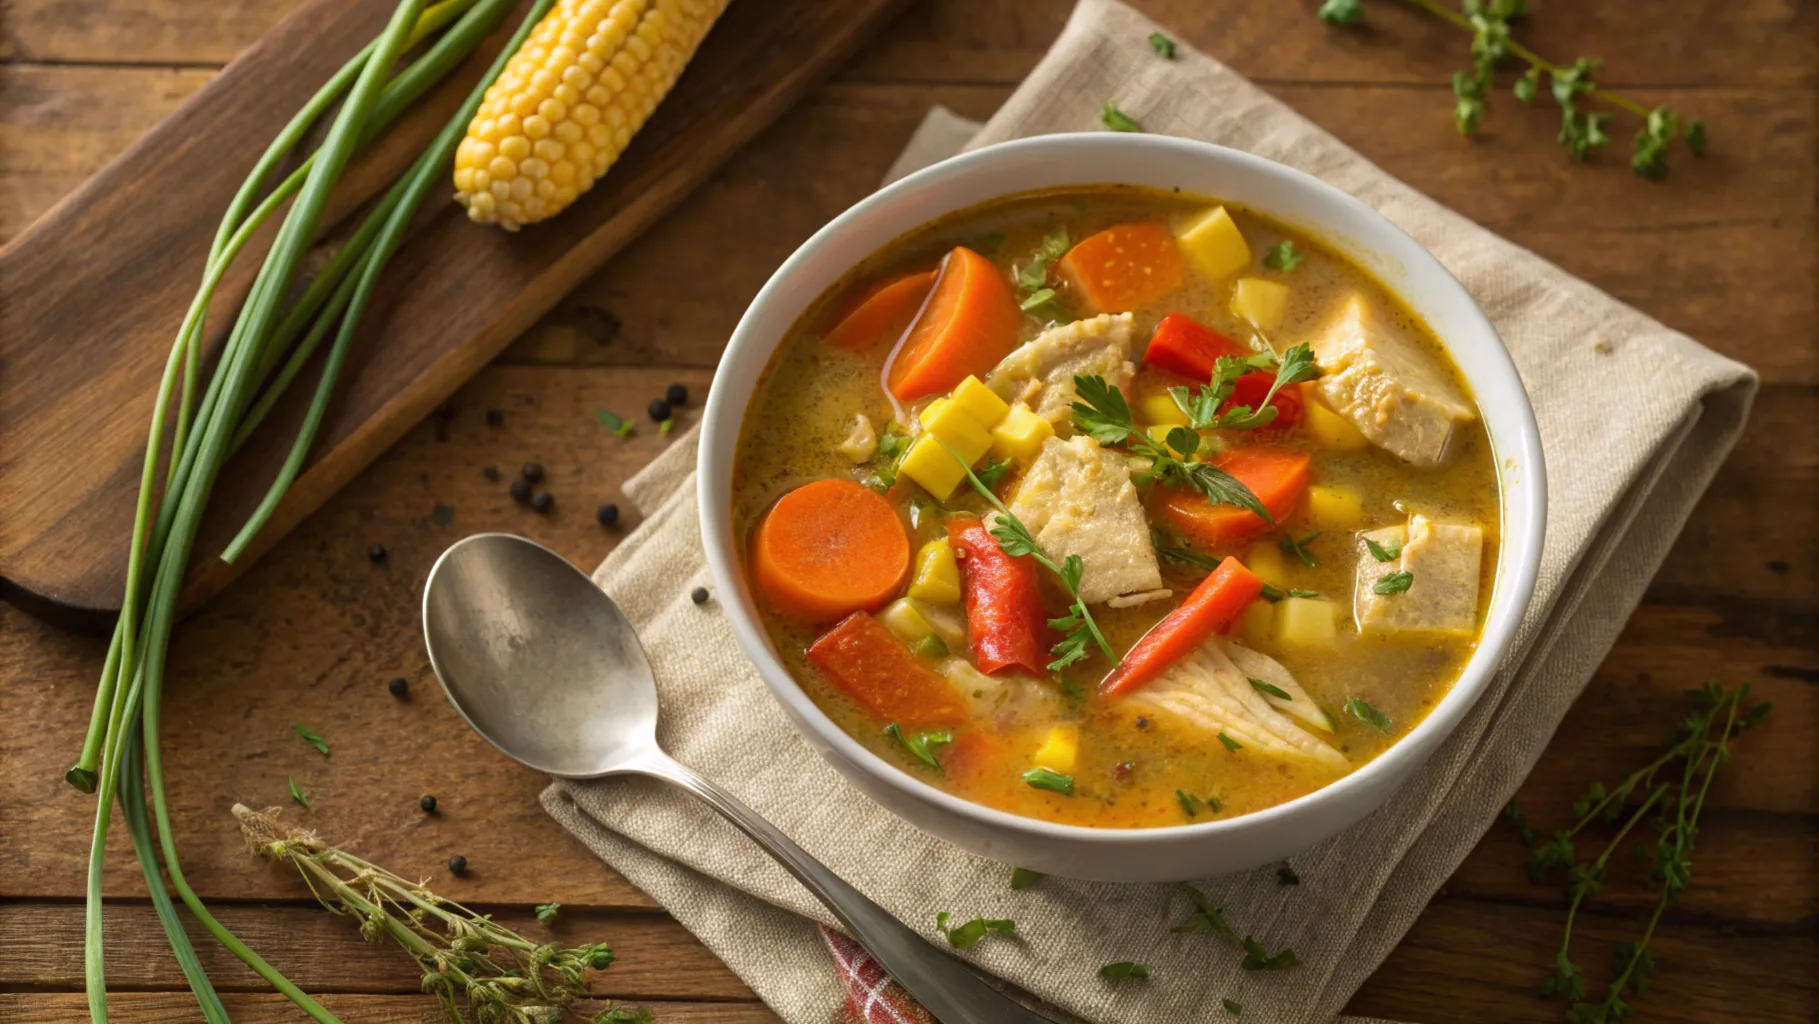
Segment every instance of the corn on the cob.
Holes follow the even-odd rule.
[[[509,231],[546,219],[567,207],[610,167],[669,90],[728,0],[561,0],[537,26],[487,93],[456,154],[454,176],[457,198],[474,222],[498,224]]]

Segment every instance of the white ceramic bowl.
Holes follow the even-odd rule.
[[[1483,693],[1501,664],[1533,592],[1543,540],[1546,492],[1539,436],[1525,390],[1495,330],[1462,286],[1423,248],[1389,221],[1350,196],[1302,172],[1241,152],[1188,140],[1145,134],[1097,133],[1041,137],[1001,144],[951,158],[888,186],[849,209],[810,238],[772,276],[741,319],[716,373],[706,407],[699,457],[699,498],[705,550],[716,588],[738,641],[800,733],[845,777],[886,808],[924,830],[982,856],[1047,873],[1111,881],[1163,881],[1203,877],[1276,862],[1330,837],[1380,806],[1445,740]],[[906,233],[945,214],[999,197],[1038,189],[1116,182],[1172,189],[1233,201],[1307,231],[1370,270],[1430,324],[1470,383],[1489,430],[1499,474],[1503,520],[1496,578],[1481,643],[1457,682],[1428,717],[1384,754],[1328,787],[1265,810],[1227,819],[1152,829],[1101,829],[1048,823],[967,802],[925,784],[873,754],[838,728],[808,697],[782,666],[760,619],[735,542],[730,484],[737,442],[755,383],[800,313],[854,265]]]

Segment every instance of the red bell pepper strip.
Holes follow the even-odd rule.
[[[988,675],[1015,666],[1039,675],[1046,671],[1050,633],[1040,591],[1039,565],[1032,556],[1013,557],[1005,553],[978,517],[956,514],[947,523],[949,542],[959,555],[963,596],[975,666]]]
[[[1192,591],[1185,601],[1141,638],[1100,685],[1101,692],[1109,696],[1129,693],[1154,680],[1173,664],[1196,649],[1215,633],[1226,633],[1262,591],[1263,581],[1235,558],[1228,557]]]
[[[888,629],[865,611],[852,613],[817,639],[806,651],[808,661],[877,719],[910,728],[959,724],[968,718],[964,700],[952,683],[932,669]]]
[[[1273,385],[1276,375],[1273,371],[1255,371],[1241,376],[1234,382],[1232,394],[1219,410],[1222,415],[1235,406],[1242,405],[1256,411]],[[1268,404],[1278,411],[1273,420],[1256,430],[1273,431],[1290,429],[1298,425],[1303,418],[1304,402],[1301,385],[1292,383],[1280,388]]]
[[[1248,347],[1181,314],[1169,313],[1158,323],[1143,357],[1144,363],[1200,383],[1210,382],[1215,372],[1217,360],[1220,356],[1244,357],[1253,354]]]

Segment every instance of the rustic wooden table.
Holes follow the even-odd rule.
[[[592,422],[595,407],[635,410],[674,379],[702,396],[728,330],[768,273],[811,231],[871,189],[930,104],[988,116],[1043,53],[1068,13],[1066,2],[947,0],[922,3],[485,371],[178,632],[166,709],[169,785],[188,876],[233,929],[349,1022],[437,1020],[409,962],[391,948],[370,948],[309,900],[294,875],[252,861],[226,813],[231,803],[288,804],[287,775],[311,795],[315,809],[294,815],[378,861],[522,925],[536,902],[561,901],[560,937],[611,940],[621,959],[597,984],[600,996],[649,1002],[672,1024],[776,1019],[690,934],[546,819],[535,798],[544,783],[474,738],[438,693],[417,635],[416,602],[428,564],[447,543],[471,531],[515,530],[592,566],[620,534],[596,526],[592,510],[664,443],[652,430],[624,444]],[[1454,135],[1446,78],[1464,60],[1465,37],[1388,0],[1371,5],[1371,30],[1339,34],[1313,19],[1317,1],[1151,0],[1140,5],[1420,189],[1762,373],[1764,389],[1739,448],[1697,509],[1666,566],[1520,795],[1550,825],[1582,786],[1645,760],[1680,712],[1680,691],[1703,680],[1750,681],[1778,708],[1712,792],[1691,891],[1668,915],[1643,1020],[1790,1022],[1819,1015],[1819,488],[1819,251],[1815,220],[1819,123],[1819,4],[1809,0],[1688,0],[1665,9],[1635,0],[1539,0],[1522,36],[1548,55],[1604,54],[1607,80],[1643,99],[1703,114],[1711,126],[1713,157],[1679,161],[1669,184],[1646,184],[1623,168],[1619,152],[1589,168],[1570,165],[1552,144],[1555,117],[1499,98],[1477,143]],[[292,0],[11,0],[0,23],[0,240],[12,236],[181,101],[287,10]],[[104,644],[58,632],[0,605],[0,936],[0,1020],[83,1021],[80,905],[93,805],[59,778],[79,745]],[[1354,1012],[1412,1022],[1558,1020],[1532,990],[1559,937],[1561,894],[1523,880],[1517,843],[1495,827],[1352,1003]],[[119,1019],[174,1021],[196,1016],[123,842],[108,858],[110,971]],[[211,942],[202,955],[239,1021],[297,1020],[299,1015]],[[1647,894],[1621,880],[1581,915],[1589,962],[1638,928]],[[541,518],[516,505],[482,471],[535,460],[547,467],[557,509]],[[300,719],[334,740],[334,756],[321,759],[288,730]],[[411,680],[409,701],[386,694],[392,675]],[[459,852],[473,870],[451,879],[444,862]],[[417,809],[426,792],[441,801],[433,817]]]

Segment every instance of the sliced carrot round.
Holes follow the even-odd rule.
[[[956,247],[945,257],[932,292],[891,363],[888,380],[890,392],[903,402],[948,391],[970,375],[982,377],[1015,347],[1022,315],[1005,276],[985,257],[965,247]]]
[[[862,293],[858,300],[821,339],[828,346],[852,350],[865,350],[887,341],[895,341],[910,324],[935,281],[937,272],[930,270],[904,275],[875,285]]]
[[[860,610],[875,610],[889,601],[903,585],[909,566],[910,542],[900,517],[884,498],[854,481],[821,479],[792,490],[770,509],[757,528],[752,547],[753,575],[760,592],[779,611],[812,622],[829,622]]]

